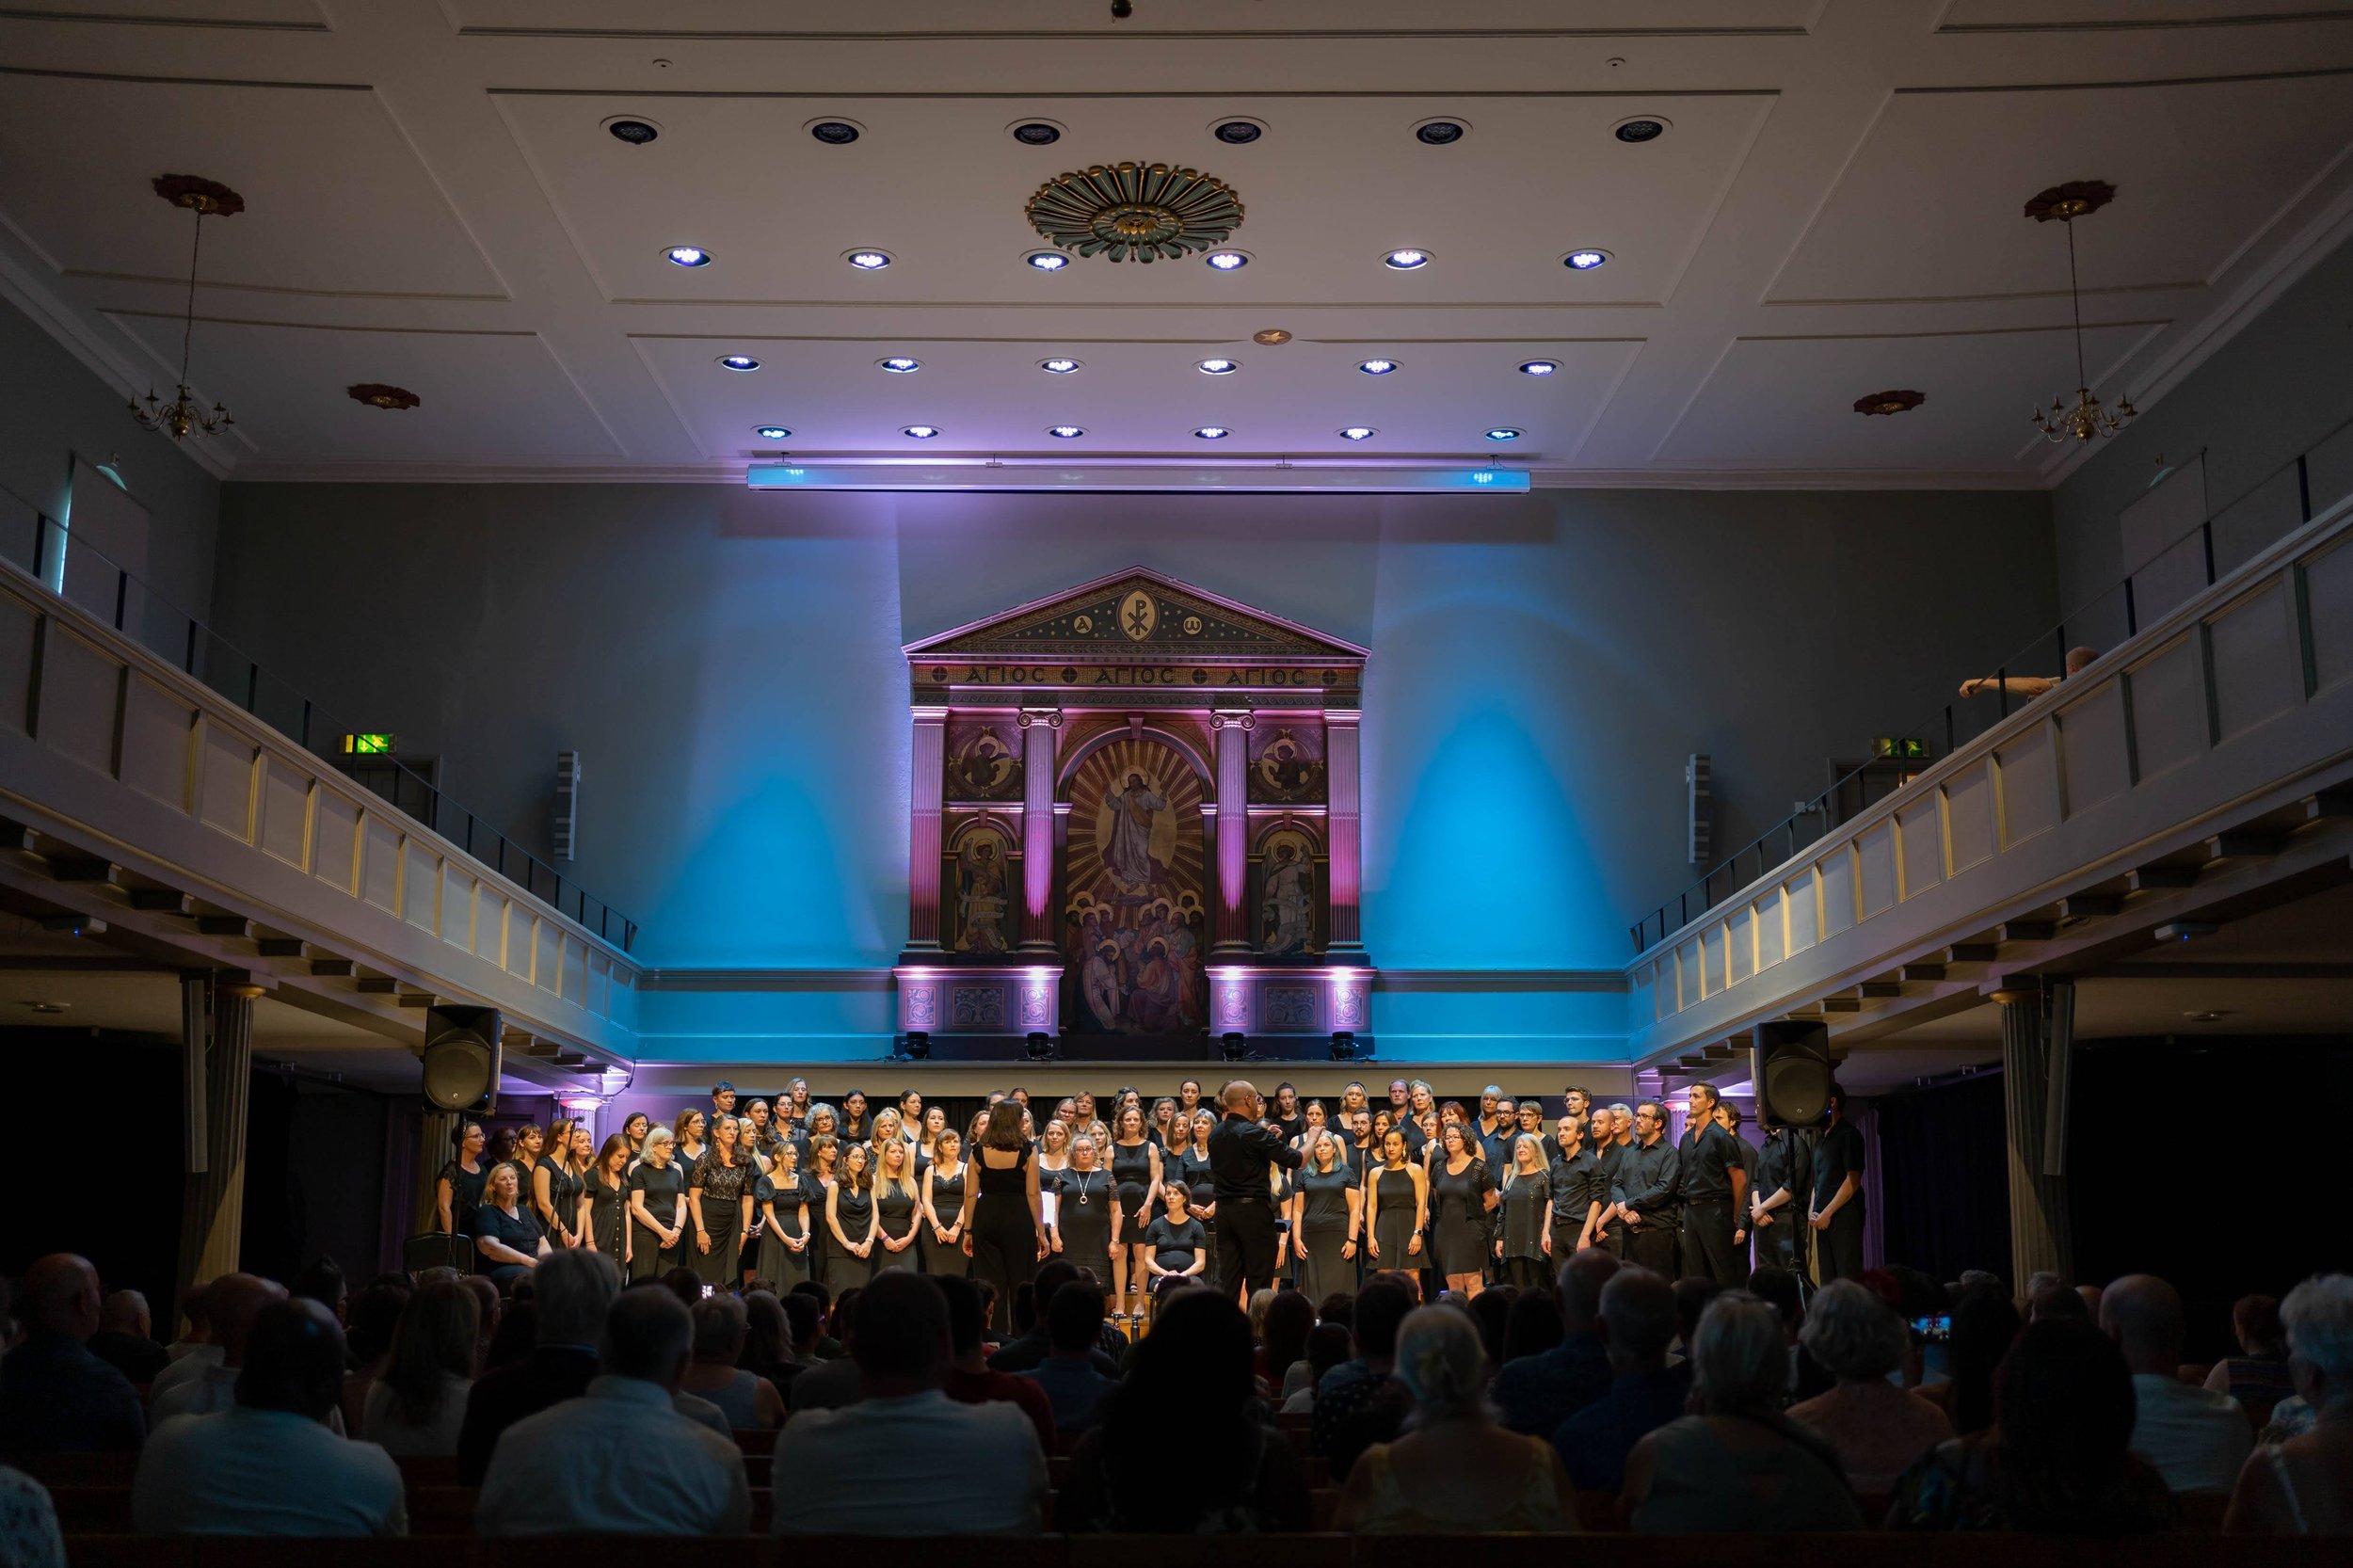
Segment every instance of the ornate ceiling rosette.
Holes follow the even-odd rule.
[[[1221,180],[1194,169],[1158,163],[1122,162],[1114,166],[1097,165],[1048,180],[1027,203],[1026,216],[1040,236],[1056,247],[1081,256],[1107,254],[1111,261],[1173,259],[1225,244],[1244,215],[1235,191]]]

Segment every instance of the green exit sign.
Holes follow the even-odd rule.
[[[1927,742],[1918,738],[1894,737],[1875,737],[1872,743],[1873,755],[1877,757],[1924,760],[1929,755]]]
[[[349,755],[393,755],[397,749],[396,737],[389,732],[345,734],[343,750]]]

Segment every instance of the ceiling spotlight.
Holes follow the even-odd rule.
[[[1372,427],[1363,426],[1348,426],[1340,429],[1337,432],[1342,439],[1353,441],[1359,441],[1369,439],[1378,432]]]
[[[1051,250],[1040,250],[1027,253],[1024,259],[1028,265],[1042,272],[1058,272],[1069,266],[1071,259],[1063,252]]]
[[[1548,360],[1531,360],[1520,363],[1516,368],[1521,374],[1532,376],[1546,376],[1554,374],[1560,369],[1559,362]]]
[[[1227,272],[1236,271],[1247,265],[1250,259],[1246,253],[1233,250],[1220,250],[1209,252],[1205,258],[1206,264],[1213,269]]]
[[[902,357],[889,357],[876,360],[878,367],[891,374],[909,374],[920,369],[921,361],[913,358]]]
[[[808,128],[814,138],[824,144],[834,146],[849,145],[858,139],[861,134],[860,127],[846,120],[825,120],[812,122]]]
[[[755,428],[755,434],[763,440],[776,441],[789,439],[792,433],[790,428],[779,425],[763,425]]]
[[[1519,439],[1525,434],[1520,428],[1500,426],[1488,429],[1482,433],[1486,439],[1492,441],[1508,441]]]
[[[605,122],[605,127],[615,138],[632,146],[641,146],[656,140],[660,134],[659,128],[651,122],[635,118],[617,118]]]
[[[732,354],[719,357],[718,361],[723,367],[735,372],[751,372],[760,368],[760,362],[755,358],[745,355]]]
[[[1206,425],[1195,429],[1193,433],[1197,439],[1208,440],[1220,440],[1227,437],[1232,433],[1225,427],[1213,425]]]
[[[1398,362],[1391,360],[1375,358],[1361,361],[1357,367],[1362,373],[1371,376],[1385,376],[1392,373],[1399,368]]]
[[[1213,376],[1221,376],[1232,374],[1240,368],[1239,362],[1229,359],[1212,358],[1198,361],[1196,367],[1201,373]]]
[[[1063,440],[1070,440],[1081,437],[1087,432],[1081,427],[1071,424],[1060,424],[1048,427],[1047,432],[1049,436]]]
[[[1587,271],[1602,266],[1609,258],[1609,253],[1601,249],[1585,248],[1571,251],[1562,258],[1562,264],[1573,270]]]
[[[872,249],[860,249],[845,253],[844,260],[853,267],[860,270],[878,271],[890,265],[892,259],[888,253]]]
[[[714,259],[711,253],[699,248],[691,246],[680,246],[667,248],[664,254],[669,262],[681,267],[694,268],[709,265]]]
[[[1081,368],[1082,362],[1074,359],[1060,358],[1062,359],[1050,359],[1039,361],[1039,368],[1050,374],[1059,375],[1067,375],[1075,373]]]
[[[1239,146],[1254,142],[1263,135],[1264,127],[1254,120],[1237,119],[1217,123],[1211,132],[1219,141]]]
[[[925,440],[936,438],[942,433],[938,427],[926,424],[911,424],[902,428],[902,434],[913,439]]]
[[[1024,121],[1011,127],[1011,134],[1016,141],[1028,146],[1041,147],[1050,145],[1059,140],[1063,133],[1060,127],[1048,121]]]
[[[1623,143],[1639,144],[1657,139],[1668,128],[1668,122],[1653,117],[1638,117],[1622,121],[1613,128],[1613,136]]]
[[[1415,128],[1415,136],[1422,143],[1434,146],[1449,145],[1462,139],[1466,133],[1466,127],[1458,120],[1440,119],[1422,122]]]
[[[1417,248],[1400,248],[1386,253],[1383,259],[1384,264],[1394,270],[1405,271],[1418,269],[1428,264],[1432,258],[1427,251]]]

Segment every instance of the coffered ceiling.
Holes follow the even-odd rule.
[[[733,477],[752,456],[1191,458],[1200,425],[1228,427],[1220,458],[1526,461],[1545,484],[2049,485],[2081,456],[2042,442],[2025,414],[2075,383],[2063,230],[2021,216],[2026,197],[2067,179],[2106,179],[2121,194],[2079,229],[2088,367],[2099,393],[2149,405],[2353,226],[2353,8],[2271,0],[1511,0],[1466,8],[1382,0],[1141,0],[1124,22],[1101,0],[901,0],[886,8],[766,0],[49,0],[0,9],[0,287],[128,392],[172,383],[191,220],[148,192],[157,173],[199,173],[237,188],[248,211],[205,226],[194,380],[238,420],[200,456],[239,477]],[[1023,202],[1049,176],[1122,158],[1191,165],[1229,182],[1245,209],[1232,273],[1191,260],[1032,270]],[[385,413],[344,397],[355,381],[409,387],[423,408]],[[1854,399],[1893,387],[1927,394],[1914,412],[1864,418]],[[660,129],[644,146],[607,134],[616,116]],[[1447,146],[1413,134],[1439,116],[1467,127]],[[848,146],[811,137],[818,120],[860,127]],[[1635,117],[1667,126],[1644,143],[1612,134]],[[1010,135],[1026,120],[1062,129],[1047,147]],[[1433,258],[1415,272],[1382,265],[1401,246]],[[1213,128],[1241,118],[1264,134],[1232,145]],[[690,270],[664,259],[679,244],[716,257]],[[843,261],[862,247],[892,257],[873,273]],[[1561,264],[1581,247],[1609,255],[1586,272]]]

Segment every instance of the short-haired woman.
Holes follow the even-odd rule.
[[[963,1158],[963,1138],[944,1124],[944,1112],[936,1104],[926,1112],[927,1118],[941,1117],[943,1124],[934,1138],[930,1161],[921,1172],[918,1183],[923,1216],[922,1259],[925,1272],[938,1276],[964,1277],[969,1272],[969,1260],[963,1250],[965,1192],[969,1169]]]
[[[1081,1135],[1070,1143],[1069,1166],[1061,1178],[1054,1224],[1050,1228],[1051,1250],[1071,1265],[1091,1272],[1098,1288],[1106,1288],[1111,1278],[1111,1255],[1120,1245],[1118,1202],[1109,1172],[1099,1167],[1097,1144],[1091,1135]]]
[[[488,1177],[483,1205],[475,1213],[475,1243],[478,1268],[503,1294],[511,1292],[514,1283],[552,1251],[546,1234],[523,1202],[521,1174],[514,1162],[503,1162],[491,1168]]]
[[[1823,1287],[1808,1304],[1799,1341],[1817,1364],[1837,1380],[1833,1389],[1791,1407],[1789,1416],[1817,1432],[1835,1448],[1855,1489],[1864,1494],[1886,1494],[1915,1458],[1954,1436],[1950,1421],[1941,1408],[1888,1380],[1904,1361],[1908,1332],[1898,1312],[1873,1290],[1852,1280],[1836,1280]]]
[[[361,1428],[368,1440],[393,1455],[455,1456],[472,1381],[480,1309],[473,1291],[455,1278],[428,1282],[411,1296],[399,1318],[386,1368],[368,1389]]]
[[[973,1260],[975,1275],[996,1287],[997,1328],[1009,1332],[1015,1288],[1031,1281],[1048,1248],[1037,1165],[1022,1128],[1024,1109],[1010,1098],[990,1107],[984,1130],[970,1160],[975,1172],[966,1190],[964,1251]]]
[[[844,1290],[864,1286],[872,1277],[876,1224],[872,1187],[872,1157],[870,1148],[863,1144],[850,1144],[840,1158],[839,1175],[826,1199],[826,1224],[830,1244],[827,1254],[825,1282],[838,1297]]]
[[[1498,1203],[1498,1195],[1466,1122],[1446,1122],[1439,1135],[1438,1152],[1428,1180],[1436,1271],[1444,1276],[1445,1286],[1467,1300],[1476,1297],[1482,1286],[1488,1232],[1487,1214]]]
[[[657,1278],[673,1264],[686,1230],[684,1176],[672,1161],[677,1141],[669,1128],[654,1127],[648,1134],[640,1160],[629,1173],[629,1210],[631,1217],[629,1270],[632,1280]]]

